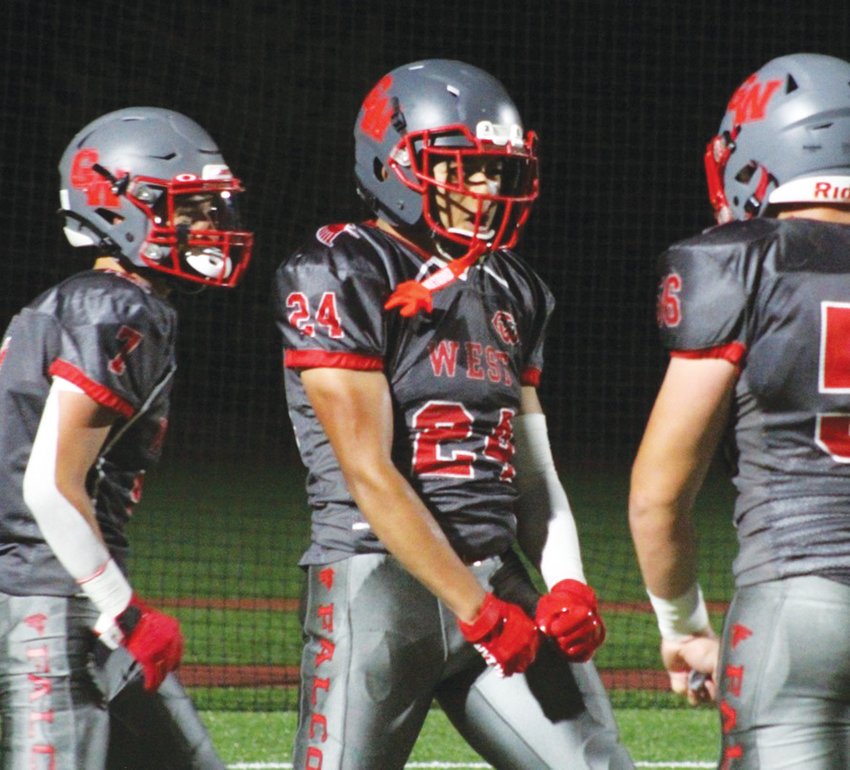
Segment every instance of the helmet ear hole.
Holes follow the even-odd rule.
[[[123,221],[124,217],[116,212],[105,208],[96,208],[95,213],[111,225],[114,225]]]
[[[740,169],[735,176],[735,180],[743,184],[748,184],[752,178],[758,167],[758,163],[755,161],[751,161]]]
[[[372,169],[375,179],[380,182],[386,181],[389,175],[386,168],[379,158],[375,157],[373,161],[373,169]]]

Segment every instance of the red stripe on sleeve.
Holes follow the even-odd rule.
[[[746,346],[740,342],[733,342],[727,344],[704,349],[692,350],[675,350],[670,353],[671,357],[685,358],[690,359],[699,359],[714,358],[725,359],[738,367],[746,354]]]
[[[521,373],[520,379],[521,384],[536,387],[540,385],[542,371],[539,369],[534,367],[530,367]]]
[[[383,359],[377,356],[369,356],[353,353],[334,353],[321,350],[295,350],[287,349],[284,353],[284,367],[289,368],[335,368],[370,371],[383,370]]]
[[[71,382],[81,388],[88,396],[101,405],[117,412],[125,418],[131,418],[135,411],[131,404],[106,387],[90,379],[74,365],[62,359],[57,359],[49,366],[49,375],[60,377]]]

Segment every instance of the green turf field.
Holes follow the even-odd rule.
[[[715,766],[718,742],[717,716],[712,709],[638,709],[617,709],[617,715],[623,740],[639,767],[690,768]],[[248,714],[242,712],[211,711],[202,713],[223,760],[232,768],[291,768],[289,752],[296,721],[294,712]],[[408,763],[408,767],[484,768],[489,767],[457,734],[441,711],[435,708],[430,714]]]
[[[203,672],[203,686],[192,687],[192,694],[208,722],[224,757],[233,767],[287,767],[297,694],[291,678],[296,672],[301,642],[297,612],[302,577],[296,563],[309,535],[301,467],[246,464],[211,467],[202,475],[183,472],[174,463],[153,473],[131,527],[133,581],[142,595],[158,599],[182,620],[187,640],[184,672]],[[625,741],[640,763],[683,762],[678,767],[710,767],[717,753],[717,719],[712,710],[678,708],[671,695],[646,684],[659,681],[658,639],[653,617],[649,612],[628,533],[626,516],[627,470],[590,468],[562,474],[577,518],[587,576],[601,598],[609,634],[595,660],[603,675],[622,674],[632,678],[610,691]],[[718,474],[712,474],[697,503],[696,519],[701,539],[700,577],[707,599],[720,603],[731,597],[730,563],[736,549],[731,524],[732,487]],[[434,710],[411,761],[455,768],[459,762],[480,762],[447,725],[442,713]],[[289,678],[289,686],[280,686],[280,671]],[[721,616],[714,611],[713,620],[719,629]]]
[[[245,464],[208,467],[203,474],[183,472],[177,463],[164,464],[147,483],[144,498],[129,528],[133,551],[131,567],[134,584],[142,595],[158,601],[181,619],[187,636],[186,664],[204,670],[204,690],[197,693],[199,707],[263,710],[295,709],[294,690],[268,687],[271,667],[282,667],[290,678],[297,665],[301,641],[297,611],[302,575],[296,564],[309,536],[307,507],[303,490],[303,469],[296,465]],[[593,468],[564,474],[580,532],[586,573],[602,602],[609,637],[595,659],[601,670],[632,675],[623,693],[614,693],[614,705],[628,707],[638,704],[666,705],[663,698],[634,692],[633,672],[658,671],[657,634],[634,558],[626,520],[627,469]],[[730,524],[731,488],[720,476],[712,476],[698,502],[697,520],[702,543],[701,580],[707,599],[719,602],[729,599],[732,587],[729,567],[734,550],[734,534]],[[225,688],[208,687],[224,669],[242,673]],[[256,685],[249,675],[253,669],[260,673]],[[720,614],[712,615],[719,628]]]

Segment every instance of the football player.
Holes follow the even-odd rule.
[[[705,159],[710,196],[719,226],[672,246],[661,258],[658,316],[663,341],[672,356],[632,469],[630,522],[638,557],[662,635],[661,654],[674,688],[694,701],[715,696],[721,707],[723,767],[821,769],[846,767],[850,750],[850,458],[850,112],[850,63],[824,55],[798,54],[775,58],[745,80],[731,98],[717,135],[708,144]],[[696,577],[696,540],[690,511],[712,456],[728,426],[737,456],[735,522],[740,549],[733,566],[736,588],[718,647]],[[709,676],[702,687],[688,687],[688,671]]]
[[[425,60],[399,67],[382,78],[365,99],[355,123],[355,171],[360,193],[377,217],[374,221],[325,226],[279,267],[275,305],[283,338],[287,405],[308,475],[308,493],[312,511],[312,542],[300,562],[308,574],[299,728],[294,749],[295,768],[403,768],[435,697],[463,736],[486,759],[498,768],[633,767],[619,739],[609,702],[590,658],[605,636],[593,590],[586,584],[571,510],[554,466],[537,389],[543,363],[543,338],[554,299],[542,280],[512,251],[538,193],[536,142],[501,83],[480,69],[457,61]],[[518,541],[541,572],[549,591],[540,599],[512,546]]]
[[[77,133],[60,160],[60,200],[65,234],[73,247],[87,247],[95,254],[93,269],[79,272],[40,295],[14,317],[4,334],[0,356],[0,686],[4,767],[104,768],[110,739],[115,749],[109,767],[223,768],[188,697],[172,673],[182,658],[182,635],[177,621],[146,604],[133,590],[126,574],[127,542],[124,531],[134,505],[139,501],[144,473],[160,456],[169,410],[169,395],[175,370],[176,313],[167,297],[174,286],[235,286],[249,261],[253,237],[238,226],[236,198],[241,189],[209,135],[191,119],[170,110],[144,107],[119,110],[98,118]]]

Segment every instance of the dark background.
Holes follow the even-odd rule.
[[[65,243],[55,218],[58,188],[57,161],[74,132],[101,113],[129,105],[163,106],[186,113],[209,130],[246,186],[244,217],[257,235],[256,260],[239,290],[181,297],[180,371],[167,453],[173,458],[295,461],[280,385],[280,353],[269,304],[270,279],[279,261],[321,224],[364,217],[354,191],[352,124],[363,95],[388,69],[424,57],[462,58],[495,74],[514,96],[527,124],[541,136],[542,195],[520,249],[548,281],[558,300],[541,391],[555,442],[566,462],[628,461],[636,445],[663,366],[653,321],[654,259],[667,244],[711,224],[702,170],[702,153],[738,83],[772,56],[806,50],[847,57],[849,10],[845,2],[602,2],[594,0],[464,2],[384,0],[102,2],[98,0],[1,0],[0,5],[0,230],[4,237],[0,327],[33,295],[82,265]]]

